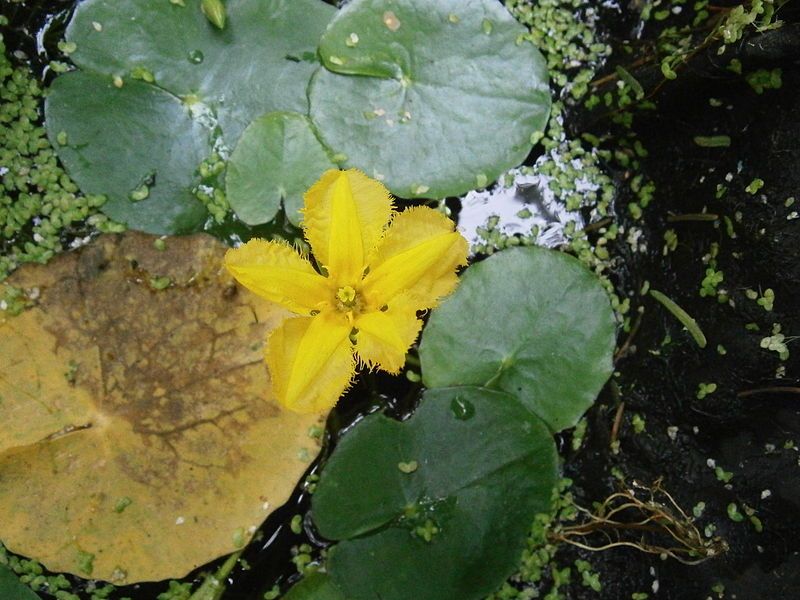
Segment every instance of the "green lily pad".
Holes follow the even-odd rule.
[[[6,567],[0,565],[0,597],[3,600],[40,600],[39,596],[32,592],[28,587],[21,583],[16,575]]]
[[[229,202],[241,220],[250,225],[262,224],[272,220],[283,202],[288,219],[295,225],[300,225],[304,192],[317,181],[324,171],[336,167],[319,141],[308,118],[298,113],[273,112],[259,117],[245,129],[228,163],[226,178],[226,189]]]
[[[335,586],[328,575],[317,572],[306,576],[298,583],[291,588],[283,598],[283,600],[346,600],[341,593]]]
[[[346,5],[331,22],[319,45],[325,67],[316,72],[309,89],[311,116],[320,129],[324,143],[348,157],[346,163],[382,180],[398,196],[439,198],[458,195],[477,187],[484,187],[508,169],[521,163],[531,150],[531,134],[544,128],[551,105],[545,61],[532,43],[515,43],[526,31],[496,0],[355,0]]]
[[[560,252],[538,248],[516,248],[501,252],[469,268],[455,293],[433,312],[423,334],[420,350],[424,384],[431,388],[455,385],[481,385],[513,394],[555,431],[573,426],[592,403],[611,373],[615,334],[614,316],[607,295],[598,279],[576,259]]]
[[[66,133],[67,145],[55,145],[66,169],[85,194],[105,194],[108,199],[102,210],[112,218],[141,230],[158,233],[187,233],[197,229],[205,221],[206,209],[193,195],[192,190],[196,182],[195,172],[203,158],[211,152],[207,131],[190,117],[186,108],[178,98],[154,86],[138,81],[128,81],[120,88],[115,87],[109,77],[88,72],[72,72],[59,77],[52,84],[46,104],[46,121],[51,139],[62,131]]]
[[[341,440],[322,473],[312,504],[312,516],[322,535],[340,542],[328,552],[328,570],[334,583],[350,600],[467,600],[483,598],[503,582],[516,566],[534,514],[548,511],[557,469],[555,443],[545,424],[508,393],[465,387],[426,391],[417,413],[403,423],[378,414],[369,416]]]
[[[318,66],[315,55],[318,39],[336,9],[319,0],[226,0],[228,22],[223,31],[212,26],[194,2],[181,7],[168,1],[130,0],[122,3],[111,0],[86,0],[78,4],[65,36],[77,46],[71,57],[85,79],[69,74],[57,78],[47,102],[47,132],[69,173],[84,191],[94,190],[108,194],[110,200],[103,208],[111,217],[151,233],[174,233],[201,226],[205,212],[200,202],[189,192],[200,181],[196,173],[200,161],[212,152],[233,148],[245,127],[261,113],[280,111],[308,112],[306,89],[311,75]],[[141,158],[160,157],[155,175],[154,200],[130,207],[127,195],[130,189],[119,190],[117,184],[132,173],[142,172]],[[162,182],[182,183],[178,194],[171,188],[157,192]],[[88,138],[84,121],[90,118],[94,137]],[[56,144],[60,132],[65,132],[67,144]],[[164,137],[176,140],[163,148]],[[164,211],[167,202],[179,205]],[[130,135],[119,138],[120,129]],[[49,116],[58,115],[54,123]]]

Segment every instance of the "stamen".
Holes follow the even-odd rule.
[[[356,294],[355,290],[350,286],[343,286],[337,291],[336,296],[337,300],[345,306],[350,307],[355,304]]]

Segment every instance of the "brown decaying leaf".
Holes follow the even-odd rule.
[[[103,236],[84,249],[57,257],[47,266],[27,266],[7,282],[27,290],[35,305],[16,317],[0,315],[0,524],[0,540],[12,551],[41,560],[48,569],[122,583],[181,577],[202,564],[238,549],[270,512],[285,502],[319,447],[308,435],[309,427],[320,422],[320,415],[300,415],[281,410],[271,398],[269,380],[262,356],[264,336],[286,316],[283,310],[236,286],[222,270],[223,246],[206,235],[167,239],[164,251],[154,248],[154,236],[130,233],[119,236]]]

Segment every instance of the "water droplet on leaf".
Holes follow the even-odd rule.
[[[473,417],[475,413],[475,409],[473,404],[459,396],[456,396],[451,402],[450,408],[455,417],[460,420],[467,420]]]
[[[191,50],[188,55],[188,59],[191,63],[195,64],[199,64],[203,62],[204,58],[204,54],[199,50]]]

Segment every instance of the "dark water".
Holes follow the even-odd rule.
[[[730,548],[722,557],[691,567],[626,550],[589,554],[566,549],[566,554],[590,560],[604,582],[601,598],[629,598],[632,591],[648,591],[651,598],[686,599],[713,597],[712,585],[724,584],[726,598],[800,598],[800,466],[793,442],[800,440],[800,347],[790,342],[791,356],[783,363],[758,344],[778,322],[787,336],[800,334],[800,225],[793,215],[797,205],[786,206],[787,199],[800,194],[800,44],[797,37],[798,5],[789,4],[783,13],[786,29],[739,44],[731,51],[742,60],[745,73],[759,68],[782,68],[783,87],[759,95],[712,52],[700,54],[676,80],[660,88],[657,111],[637,114],[634,130],[649,152],[643,171],[657,183],[657,198],[645,212],[642,240],[649,250],[639,254],[623,247],[630,289],[638,290],[645,281],[672,298],[699,322],[710,343],[701,350],[665,310],[649,298],[635,297],[632,304],[646,308],[640,327],[630,342],[633,352],[617,361],[619,395],[607,390],[589,414],[589,441],[582,450],[566,457],[566,473],[575,478],[578,497],[599,500],[615,489],[614,467],[621,470],[632,480],[650,484],[658,477],[687,510],[702,500],[707,506],[700,524],[713,523]],[[719,244],[718,266],[733,305],[697,294],[706,268],[702,259],[714,243]],[[670,222],[668,217],[705,211],[731,218],[736,238],[730,239],[725,226],[699,221]],[[754,508],[765,529],[760,534],[748,523],[734,523],[725,512],[730,502]],[[769,313],[746,297],[745,289],[773,289],[779,301]],[[695,135],[731,135],[730,148],[702,148],[693,142]],[[619,455],[609,449],[612,424],[620,402],[624,402]],[[579,124],[598,136],[608,131],[608,123],[596,115],[580,115]],[[664,256],[663,232],[671,228],[678,234],[678,249]],[[717,480],[709,459],[734,474],[728,486]],[[567,597],[579,599],[599,597],[581,585],[571,585]],[[716,382],[717,391],[700,401],[695,396],[700,382]],[[757,176],[767,183],[755,196],[743,190]],[[638,435],[633,432],[633,415],[638,413],[646,420],[646,431]],[[729,188],[723,198],[716,199],[717,183]],[[642,82],[657,75],[637,72]],[[625,203],[625,188],[620,188],[619,204]],[[721,343],[728,353],[721,355],[715,348]],[[667,334],[673,341],[663,346]]]

